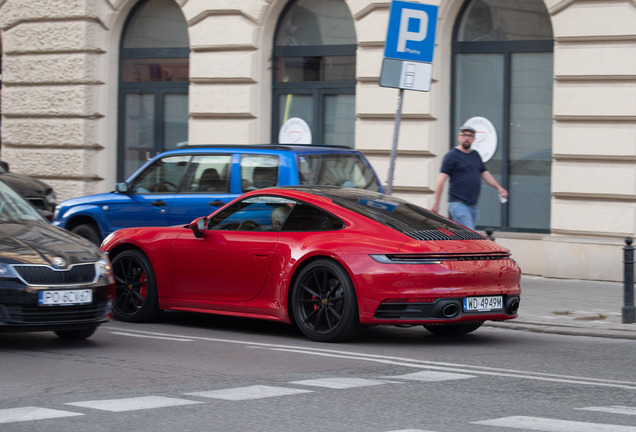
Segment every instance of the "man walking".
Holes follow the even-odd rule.
[[[460,128],[458,137],[459,145],[451,150],[445,155],[435,189],[434,202],[431,210],[437,213],[439,209],[439,204],[446,180],[450,178],[449,191],[449,201],[448,206],[451,219],[469,228],[474,230],[479,213],[478,202],[482,179],[489,185],[496,189],[502,198],[508,198],[508,192],[503,188],[486,168],[478,152],[471,148],[476,132],[472,127],[465,125]]]

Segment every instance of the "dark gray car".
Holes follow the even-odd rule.
[[[57,202],[56,195],[52,187],[41,181],[25,175],[12,172],[9,170],[9,166],[6,162],[0,161],[0,178],[12,187],[25,198],[33,204],[36,208],[53,213]]]
[[[99,325],[107,321],[111,317],[110,305],[114,295],[114,280],[108,258],[92,243],[72,233],[52,225],[31,205],[13,189],[0,180],[0,331],[54,331],[59,337],[67,339],[83,339],[89,337]]]

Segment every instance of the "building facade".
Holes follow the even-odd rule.
[[[405,91],[399,128],[395,125],[398,89],[379,86],[390,7],[390,1],[343,0],[0,0],[1,94],[0,156],[15,170],[44,180],[53,186],[61,199],[108,191],[156,153],[185,144],[254,144],[290,139],[312,143],[348,145],[364,152],[387,184],[394,135],[400,132],[391,193],[429,208],[443,155],[456,144],[457,128],[467,120],[478,129],[476,144],[489,169],[511,194],[508,203],[500,203],[493,188],[482,188],[479,229],[492,228],[497,241],[510,249],[526,274],[581,279],[622,280],[624,238],[636,235],[636,0],[431,0],[426,3],[438,6],[432,85],[429,92]],[[301,130],[284,127],[302,119]]]

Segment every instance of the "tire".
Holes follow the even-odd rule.
[[[151,264],[145,254],[136,250],[126,250],[112,258],[112,267],[115,278],[116,292],[113,304],[113,314],[116,319],[128,322],[148,322],[156,320],[161,312],[158,306],[158,296],[155,275]]]
[[[314,341],[325,342],[336,342],[351,339],[359,335],[364,328],[359,321],[356,293],[352,283],[346,271],[334,261],[327,259],[319,259],[309,264],[301,270],[294,284],[291,299],[293,318],[296,325],[305,336]]]
[[[461,335],[470,333],[478,329],[483,323],[483,321],[479,321],[477,322],[470,322],[459,324],[436,324],[422,325],[425,329],[434,334],[445,335]]]
[[[82,329],[68,330],[63,330],[53,331],[59,337],[66,340],[80,340],[85,339],[91,336],[96,330],[97,326],[90,326]]]
[[[101,235],[98,230],[96,226],[92,224],[81,224],[71,229],[71,233],[72,232],[90,241],[98,246],[101,244],[102,240]]]

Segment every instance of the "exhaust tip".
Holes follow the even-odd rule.
[[[510,303],[509,310],[511,314],[516,314],[518,311],[520,302],[517,298]]]
[[[442,311],[442,315],[447,318],[450,318],[456,316],[459,312],[459,307],[454,302],[443,307]]]

